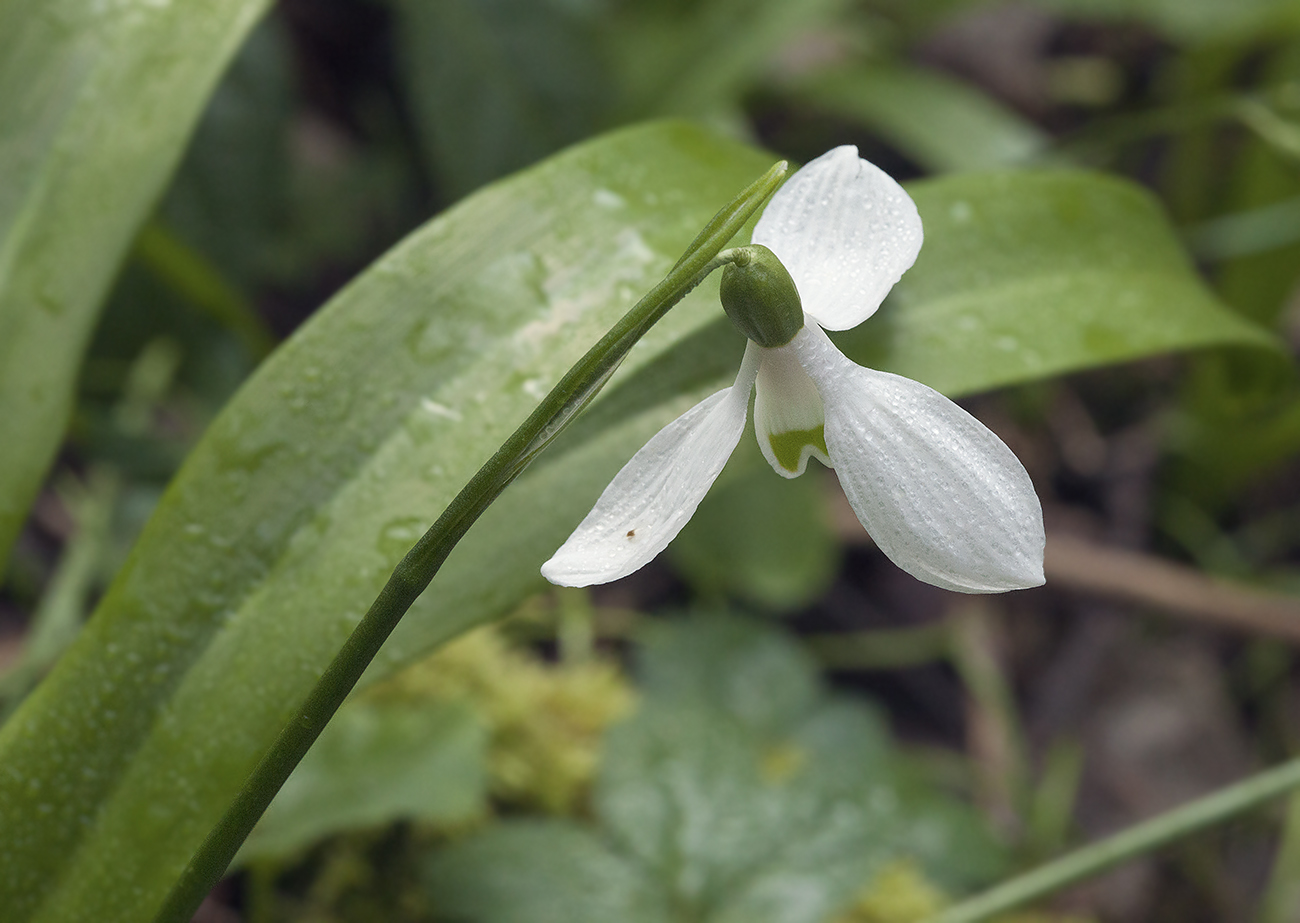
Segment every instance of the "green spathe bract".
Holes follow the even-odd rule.
[[[736,327],[750,340],[767,349],[787,345],[804,325],[804,317],[798,291],[788,272],[771,250],[762,245],[751,245],[733,250],[732,260],[723,271],[720,287],[720,300],[726,313]]]

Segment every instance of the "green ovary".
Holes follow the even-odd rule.
[[[768,436],[776,461],[789,472],[797,472],[802,454],[805,446],[812,446],[824,456],[829,456],[825,441],[824,425],[820,425],[815,428],[789,431],[777,434],[772,434]]]

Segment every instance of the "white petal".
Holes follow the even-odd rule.
[[[815,385],[801,365],[795,352],[790,346],[767,349],[750,344],[762,359],[756,380],[754,414],[756,436],[763,455],[776,472],[786,478],[793,478],[803,474],[809,457],[815,456],[826,465],[831,465],[824,444],[824,418],[822,401]]]
[[[923,239],[921,222],[914,203],[898,183],[874,165],[858,157],[855,146],[840,146],[804,166],[774,195],[756,226],[751,241],[767,246],[778,256],[796,283],[805,310],[824,327],[835,330],[852,328],[873,314],[892,287],[917,258]]]
[[[947,589],[971,593],[991,593],[1043,584],[1044,532],[1041,507],[1025,469],[1006,445],[973,417],[933,389],[897,375],[861,368],[844,357],[821,331],[810,325],[791,344],[821,391],[826,415],[825,434],[830,456],[851,505],[878,546],[897,565],[919,579]]]
[[[685,526],[734,451],[745,426],[749,393],[757,373],[758,357],[750,343],[735,384],[708,397],[657,433],[624,467],[608,485],[589,514],[541,570],[548,581],[564,586],[584,586],[609,582],[631,574],[655,558]]]

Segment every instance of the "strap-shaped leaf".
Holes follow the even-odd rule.
[[[183,866],[411,544],[573,361],[670,268],[714,210],[771,164],[771,157],[682,124],[635,128],[594,140],[478,193],[412,235],[349,286],[264,364],[212,427],[169,489],[130,559],[76,646],[0,733],[0,900],[11,920],[149,919]],[[1045,302],[1016,296],[1046,266],[1072,267],[1099,302],[1089,310],[1123,330],[1141,313],[1147,333],[1132,341],[1044,336],[1036,362],[1007,373],[997,325],[976,326],[930,361],[963,371],[945,384],[973,388],[1194,345],[1267,340],[1214,304],[1182,261],[1158,212],[1121,182],[1067,174],[1060,181],[1011,176],[988,182],[987,195],[1019,204],[968,234],[959,218],[983,207],[970,187],[921,184],[915,190],[927,224],[927,248],[961,262],[955,268],[924,256],[907,279],[915,295],[880,310],[913,319],[924,344],[931,323],[953,323],[941,307],[956,297],[973,317]],[[610,477],[657,428],[734,374],[744,343],[721,319],[715,283],[697,289],[632,351],[607,393],[512,486],[469,533],[388,644],[374,670],[382,672],[477,622],[493,617],[539,586],[538,568],[587,510]],[[894,371],[926,372],[903,338],[886,336],[871,347]],[[1146,248],[1150,274],[1116,271],[1109,260]],[[1037,240],[1042,259],[1018,263],[1001,252]],[[1072,302],[1058,285],[1055,326],[1072,325]],[[1201,307],[1181,323],[1185,306],[1169,293],[1195,293]],[[1080,235],[1100,229],[1114,240],[1099,250]],[[1034,346],[1042,326],[1022,329],[1024,345]]]
[[[375,595],[395,562],[558,378],[635,301],[667,272],[716,209],[771,165],[768,156],[677,125],[637,131],[599,140],[480,193],[416,233],[343,292],[266,363],[211,428],[163,499],[150,526],[78,643],[0,733],[0,903],[11,920],[150,919],[191,854]],[[632,369],[715,315],[703,289],[673,311],[626,361]],[[535,586],[541,555],[466,607],[438,623],[443,637]],[[545,523],[544,544],[558,544],[565,517],[551,513],[520,524],[522,535]]]
[[[100,0],[0,0],[0,422],[0,563],[5,557],[64,433],[81,356],[106,291],[143,218],[161,192],[218,77],[270,0],[189,0],[182,2],[104,2]]]

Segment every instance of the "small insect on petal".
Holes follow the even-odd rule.
[[[640,569],[668,545],[689,520],[738,443],[746,423],[748,398],[756,373],[757,359],[747,354],[734,386],[711,395],[659,432],[623,468],[605,490],[590,513],[542,569],[543,577],[562,586],[584,586],[609,582]]]

